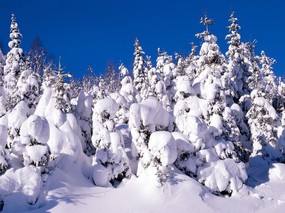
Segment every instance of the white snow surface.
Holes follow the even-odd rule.
[[[285,205],[285,188],[279,174],[285,174],[285,170],[284,165],[276,164],[269,171],[269,181],[253,188],[244,189],[243,193],[237,196],[231,197],[221,197],[215,196],[208,192],[206,188],[194,180],[173,168],[174,176],[167,182],[163,186],[159,187],[154,184],[146,173],[137,178],[134,176],[126,180],[116,188],[95,186],[87,178],[82,175],[82,171],[76,164],[68,165],[61,164],[49,176],[46,183],[45,182],[40,193],[37,188],[36,192],[40,194],[46,193],[47,196],[45,200],[40,196],[39,203],[35,206],[27,204],[26,200],[33,201],[34,194],[30,194],[29,187],[32,189],[35,185],[30,185],[27,187],[23,188],[24,183],[30,183],[35,180],[39,181],[37,174],[30,166],[17,171],[9,170],[9,175],[4,179],[0,176],[0,191],[2,195],[9,191],[13,192],[5,197],[5,201],[4,212],[32,212],[36,213],[45,212],[105,212],[110,213],[115,212],[133,213],[167,212],[165,213],[178,212],[219,212],[223,213],[230,212],[236,213],[243,212],[264,212],[280,213],[284,211]],[[21,180],[20,185],[15,185],[17,177]]]

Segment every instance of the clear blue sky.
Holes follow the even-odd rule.
[[[215,25],[210,28],[210,32],[218,36],[218,43],[224,53],[227,47],[224,38],[228,31],[227,27],[230,12],[234,10],[241,26],[242,41],[248,41],[257,40],[256,52],[258,55],[262,49],[267,55],[276,59],[277,63],[274,68],[276,74],[283,77],[285,73],[285,2],[281,0],[186,0],[177,0],[173,1],[165,0],[76,0],[0,0],[0,39],[6,47],[9,40],[9,30],[11,13],[15,13],[20,30],[24,37],[22,41],[22,48],[27,51],[36,35],[41,39],[48,52],[57,58],[61,56],[63,65],[67,71],[77,76],[84,74],[89,64],[93,67],[97,73],[104,72],[107,62],[112,61],[117,66],[122,62],[129,68],[131,68],[133,57],[133,43],[137,36],[145,52],[155,60],[157,56],[157,48],[159,47],[171,54],[177,52],[183,55],[188,54],[191,48],[190,42],[195,42],[198,46],[201,42],[194,36],[196,32],[200,32],[204,29],[199,23],[200,17],[206,13],[215,20]]]

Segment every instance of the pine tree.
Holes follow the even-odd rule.
[[[265,94],[265,97],[271,104],[276,97],[277,93],[277,86],[275,77],[272,66],[275,62],[275,60],[266,56],[265,52],[263,51],[261,51],[260,64],[261,62],[261,69],[260,69],[262,81],[261,83],[262,89]]]
[[[120,72],[120,75],[122,79],[121,82],[121,88],[119,92],[121,95],[125,97],[129,104],[135,103],[136,102],[136,98],[135,95],[137,91],[133,85],[133,81],[131,77],[127,68],[122,64],[121,64],[119,68]]]
[[[268,161],[268,162],[281,160],[283,154],[278,150],[282,150],[282,148],[278,147],[278,143],[277,130],[280,125],[280,119],[276,111],[272,106],[270,102],[265,98],[262,91],[258,89],[252,90],[251,96],[252,100],[252,104],[246,115],[249,125],[251,133],[252,151],[251,158],[259,156]]]
[[[242,82],[243,71],[241,61],[241,43],[240,39],[241,37],[238,31],[239,30],[241,29],[240,25],[236,24],[238,19],[234,16],[234,12],[232,12],[229,21],[232,25],[228,26],[230,32],[226,37],[226,39],[230,40],[228,42],[229,46],[226,55],[228,58],[228,71],[225,75],[225,77],[227,81],[227,85],[225,85],[225,86],[230,89],[227,91],[227,96],[229,96],[237,103],[242,93],[243,81]]]
[[[25,59],[23,52],[23,51],[20,47],[22,35],[19,31],[18,25],[16,21],[16,18],[14,14],[12,14],[10,32],[10,38],[11,40],[8,44],[10,50],[7,55],[6,62],[4,68],[4,88],[6,95],[7,99],[6,100],[6,109],[9,111],[13,109],[19,101],[20,97],[19,99],[17,84],[19,78],[23,70],[25,70],[26,66]]]
[[[67,83],[65,83],[65,78],[69,78],[72,76],[69,74],[63,73],[63,70],[60,64],[59,65],[57,72],[57,78],[55,79],[54,92],[56,100],[56,104],[55,106],[57,110],[58,108],[61,112],[66,113],[67,113],[71,112],[72,108],[70,101],[70,85]]]
[[[135,46],[134,57],[135,55],[133,66],[133,75],[134,79],[133,82],[134,86],[138,92],[138,100],[143,100],[147,98],[148,96],[148,90],[147,71],[147,67],[144,55],[145,54],[142,48],[139,43],[139,41],[137,38],[135,41],[134,48]]]
[[[116,132],[114,119],[116,113],[118,109],[118,106],[114,100],[110,98],[106,98],[104,99],[98,100],[94,106],[93,117],[93,126],[92,145],[96,148],[96,152],[93,160],[94,166],[93,180],[96,185],[102,186],[106,186],[109,182],[115,186],[119,182],[124,178],[130,176],[130,168],[128,160],[126,153],[124,149],[124,143],[123,138],[117,130]],[[104,172],[104,178],[101,177]]]

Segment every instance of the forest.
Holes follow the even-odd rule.
[[[264,176],[274,163],[285,163],[285,115],[284,111],[285,95],[285,85],[281,78],[275,77],[273,69],[274,59],[268,57],[264,51],[256,55],[254,42],[244,42],[239,34],[240,26],[233,12],[229,20],[228,33],[225,37],[229,46],[225,53],[221,52],[215,35],[211,34],[209,29],[214,22],[206,16],[201,17],[200,23],[205,26],[205,31],[195,34],[202,42],[200,47],[193,45],[189,55],[183,56],[177,53],[173,56],[158,48],[158,54],[155,65],[145,53],[137,38],[134,43],[134,55],[133,66],[130,70],[122,64],[117,68],[110,63],[104,76],[96,76],[91,67],[82,79],[76,79],[62,68],[60,62],[57,66],[48,57],[45,49],[36,44],[27,54],[21,47],[21,34],[14,14],[11,19],[9,51],[5,56],[0,49],[0,211],[6,208],[5,200],[12,194],[20,193],[29,205],[34,205],[46,199],[43,189],[51,176],[59,169],[66,171],[74,164],[86,179],[95,186],[117,188],[123,182],[133,177],[147,176],[159,187],[174,182],[177,173],[181,173],[196,181],[207,189],[212,195],[224,197],[236,196],[248,189],[264,183]]]

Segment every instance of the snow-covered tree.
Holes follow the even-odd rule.
[[[118,107],[117,103],[111,98],[107,98],[98,100],[94,106],[93,117],[93,126],[92,145],[96,148],[96,152],[93,160],[94,168],[93,176],[93,180],[96,185],[102,186],[106,186],[111,183],[116,186],[118,180],[119,182],[126,177],[130,177],[131,173],[129,161],[124,148],[124,143],[122,135],[115,129],[115,124],[114,120]]]
[[[121,77],[122,77],[121,84],[121,88],[119,92],[121,95],[125,97],[128,102],[129,103],[131,104],[136,102],[136,98],[135,95],[137,91],[133,85],[133,81],[131,77],[130,78],[128,70],[122,63],[119,68]]]
[[[256,89],[252,91],[251,96],[252,100],[252,104],[249,110],[246,115],[248,119],[249,124],[251,133],[251,140],[253,148],[252,152],[251,157],[260,156],[265,159],[269,161],[275,161],[282,158],[281,154],[283,154],[278,150],[282,150],[282,148],[278,146],[278,142],[277,131],[280,124],[280,119],[276,111],[268,100],[265,99],[263,95],[261,90]]]
[[[32,165],[39,167],[42,172],[44,172],[48,165],[50,153],[49,147],[47,143],[50,134],[49,129],[48,121],[44,118],[37,115],[32,115],[22,124],[20,132],[20,144],[24,147],[23,152],[23,158],[24,162],[23,162],[25,166]]]
[[[134,86],[138,92],[138,95],[137,100],[143,100],[147,98],[148,96],[148,89],[147,72],[147,67],[145,58],[145,54],[142,48],[139,43],[139,40],[137,39],[136,38],[134,46],[135,48],[134,53],[135,59],[134,57],[133,70],[133,75],[134,79],[133,82]]]
[[[95,149],[92,143],[91,136],[92,138],[92,116],[93,98],[92,96],[83,90],[81,90],[76,100],[75,112],[76,112],[78,124],[80,127],[82,136],[84,141],[83,141],[82,145],[84,153],[88,156],[94,155],[95,153]]]
[[[134,159],[138,160],[138,167],[137,171],[133,171],[139,175],[145,169],[149,167],[152,161],[153,160],[149,150],[149,141],[152,133],[156,131],[163,130],[168,130],[170,122],[169,121],[169,114],[161,105],[155,97],[149,97],[148,99],[144,100],[140,103],[135,103],[131,105],[130,110],[129,127],[131,131],[133,145],[132,143],[132,155]]]
[[[70,86],[69,84],[65,82],[65,78],[69,78],[72,76],[69,74],[65,74],[62,69],[61,66],[59,66],[56,79],[55,78],[54,93],[56,100],[56,109],[60,110],[61,112],[66,113],[71,112],[72,108],[70,101]]]
[[[10,51],[8,52],[4,68],[4,87],[6,95],[6,109],[8,110],[12,110],[19,101],[19,97],[18,92],[17,83],[22,71],[24,71],[26,67],[25,59],[23,51],[20,47],[22,35],[19,30],[15,15],[13,14],[12,14],[10,30],[10,38],[11,40],[8,44]]]
[[[261,62],[261,69],[260,69],[262,81],[261,84],[262,89],[265,94],[265,97],[271,104],[276,97],[277,93],[277,87],[274,72],[273,74],[273,69],[272,67],[275,62],[275,60],[267,56],[266,55],[264,51],[261,51],[260,64]]]

